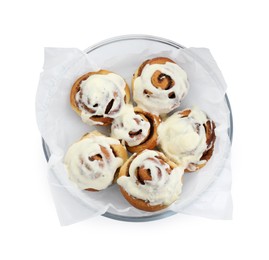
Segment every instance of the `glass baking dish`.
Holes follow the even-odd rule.
[[[130,49],[132,49],[132,52],[140,49],[152,43],[151,47],[156,49],[165,50],[173,50],[183,49],[184,46],[172,41],[162,38],[154,36],[146,35],[127,35],[125,36],[120,36],[105,40],[88,48],[84,51],[88,56],[94,60],[100,61],[100,64],[104,63],[105,61],[104,57],[108,57],[111,52],[120,51],[123,56],[125,51],[127,54]],[[109,210],[103,214],[103,216],[114,219],[119,220],[136,222],[141,221],[150,221],[155,220],[166,217],[167,217],[177,213],[169,209],[160,213],[153,213],[152,215],[140,216],[125,216],[124,213],[118,214],[112,210],[113,211]],[[230,118],[229,116],[230,126],[228,129],[228,135],[232,143],[233,129],[233,123],[232,112],[231,108],[227,94],[225,94],[225,101],[230,112]],[[49,160],[51,154],[48,146],[42,137],[42,143],[45,156],[47,161]],[[122,75],[123,77],[127,77],[127,75]]]

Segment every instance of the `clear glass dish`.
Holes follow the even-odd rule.
[[[114,50],[119,51],[124,57],[124,52],[128,53],[131,48],[133,53],[135,50],[139,50],[150,43],[152,43],[151,47],[157,49],[163,50],[180,49],[184,48],[183,46],[175,42],[162,38],[153,36],[145,35],[126,35],[112,38],[101,42],[86,49],[85,53],[94,60],[100,61],[100,64],[104,64],[106,59]],[[143,221],[151,221],[170,216],[177,213],[171,210],[167,210],[163,212],[145,216],[124,216],[124,214],[120,215],[108,210],[103,216],[114,219],[119,220],[136,222]],[[230,111],[230,127],[228,130],[228,134],[231,141],[232,141],[233,131],[233,123],[231,107],[229,101],[228,97],[229,96],[225,95],[225,100]],[[42,138],[42,143],[45,156],[47,161],[49,160],[50,156],[50,150],[48,146]],[[121,75],[126,78],[131,77],[128,75]]]

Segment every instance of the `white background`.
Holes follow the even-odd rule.
[[[96,1],[49,1],[0,1],[0,31],[1,99],[0,103],[1,123],[0,147],[1,155],[0,202],[0,259],[85,259],[89,258],[146,259],[232,259],[268,259],[269,208],[268,131],[268,97],[269,51],[268,29],[269,19],[267,1],[211,1],[207,0],[199,1],[144,1]],[[143,223],[129,223],[98,217],[65,227],[60,226],[47,182],[47,167],[41,146],[41,140],[35,120],[35,97],[37,85],[43,62],[43,47],[75,47],[83,49],[104,39],[114,36],[131,33],[144,33],[168,38],[188,47],[208,47],[215,58],[226,80],[234,117],[234,138],[232,150],[234,217],[232,221],[219,221],[187,216],[179,214],[159,221]]]

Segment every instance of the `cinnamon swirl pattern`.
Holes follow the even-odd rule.
[[[111,125],[111,137],[107,137],[95,131],[84,136],[69,148],[65,156],[64,161],[70,180],[83,190],[98,191],[105,189],[117,181],[122,194],[129,203],[138,209],[151,212],[162,210],[170,205],[178,199],[182,191],[182,177],[184,173],[198,170],[205,166],[213,154],[215,139],[215,123],[202,111],[196,107],[173,113],[171,117],[166,117],[168,113],[179,107],[182,100],[188,92],[189,84],[186,72],[170,58],[158,57],[146,61],[140,65],[133,77],[132,84],[133,98],[138,107],[133,107],[130,103],[130,90],[125,80],[118,75],[106,70],[101,70],[97,72],[90,72],[78,78],[72,87],[70,95],[70,103],[73,110],[82,117],[82,121],[90,125],[101,125],[106,126]],[[133,154],[127,161],[127,150]],[[164,122],[160,121],[165,118]]]
[[[125,104],[129,102],[130,96],[129,88],[126,82],[118,75],[109,71],[101,70],[97,72],[90,72],[80,77],[73,85],[70,95],[70,100],[71,106],[76,113],[81,116],[83,122],[93,125],[94,124],[107,125],[111,124],[115,117],[119,116]]]
[[[161,123],[158,129],[158,135],[159,137],[158,142],[162,151],[173,161],[181,165],[185,166],[187,172],[191,171],[195,171],[203,167],[211,157],[214,149],[214,143],[216,138],[215,133],[215,123],[208,118],[206,114],[196,107],[175,113],[164,122]]]
[[[157,144],[157,128],[160,122],[160,118],[159,117],[148,112],[144,111],[138,107],[134,108],[130,105],[126,105],[124,112],[122,115],[114,120],[111,127],[111,136],[118,139],[122,141],[122,143],[126,145],[127,150],[133,153],[142,151],[146,149],[153,149]]]
[[[145,61],[138,69],[135,73],[133,78],[132,87],[133,91],[134,99],[138,106],[145,110],[158,115],[171,112],[175,108],[179,107],[181,100],[184,98],[188,91],[189,85],[186,72],[173,61],[170,59],[162,57],[158,57],[153,59]]]
[[[118,170],[127,158],[127,153],[124,147],[120,143],[119,141],[113,138],[102,135],[99,132],[95,131],[94,132],[84,135],[81,140],[73,144],[68,150],[65,156],[64,162],[68,172],[70,180],[78,186],[78,188],[93,191],[97,191],[105,189],[114,182],[113,181],[117,176]]]
[[[182,176],[184,172],[183,168],[178,166],[166,158],[165,155],[160,152],[152,150],[144,150],[144,151],[129,158],[121,168],[117,182],[120,186],[120,190],[127,201],[136,208],[146,211],[157,211],[167,207],[177,200],[181,192],[182,186]]]

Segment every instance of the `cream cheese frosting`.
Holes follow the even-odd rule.
[[[208,149],[206,141],[206,134],[204,124],[209,120],[204,112],[197,108],[198,107],[193,107],[189,115],[185,117],[179,112],[174,113],[172,116],[168,117],[165,121],[161,123],[158,129],[158,143],[164,153],[173,161],[179,164],[184,165],[185,168],[191,167],[191,163],[200,164],[206,163],[200,160],[204,152]]]
[[[129,176],[122,176],[118,178],[117,182],[127,193],[136,198],[148,201],[150,205],[169,205],[177,200],[182,190],[182,181],[181,181],[184,171],[183,167],[175,167],[172,171],[169,164],[163,161],[160,161],[158,152],[153,150],[145,150],[141,153],[132,157],[134,158],[132,161],[129,168]],[[151,175],[151,180],[145,180],[143,185],[140,183],[137,176],[137,170],[142,167],[146,170],[149,170]]]
[[[102,75],[104,74],[94,74],[90,76],[85,80],[80,83],[80,89],[76,95],[75,99],[81,112],[81,117],[84,123],[92,124],[100,124],[100,122],[97,122],[90,119],[93,116],[100,116],[112,118],[118,117],[120,113],[125,104],[124,100],[126,83],[123,78],[118,75],[113,73]]]
[[[120,140],[121,140],[131,147],[141,144],[147,137],[149,133],[150,129],[150,123],[144,118],[140,115],[135,113],[132,105],[126,105],[121,114],[121,115],[114,120],[111,127],[111,136]]]
[[[123,163],[123,159],[115,156],[112,149],[111,150],[111,145],[116,144],[120,144],[120,142],[116,139],[104,136],[98,136],[92,135],[88,138],[84,138],[77,142],[72,145],[68,150],[65,156],[64,161],[70,180],[74,183],[81,189],[92,189],[101,190],[106,188],[111,185],[114,179],[114,175],[117,170]]]
[[[164,64],[148,64],[144,67],[140,76],[135,79],[133,84],[134,94],[134,99],[138,106],[145,110],[158,115],[162,114],[167,113],[178,107],[179,107],[181,100],[184,98],[188,91],[189,85],[186,72],[182,68],[176,64],[171,62],[167,62]],[[174,85],[168,89],[164,90],[160,88],[155,87],[152,82],[152,77],[156,71],[160,71],[164,77],[168,77],[174,81]]]

